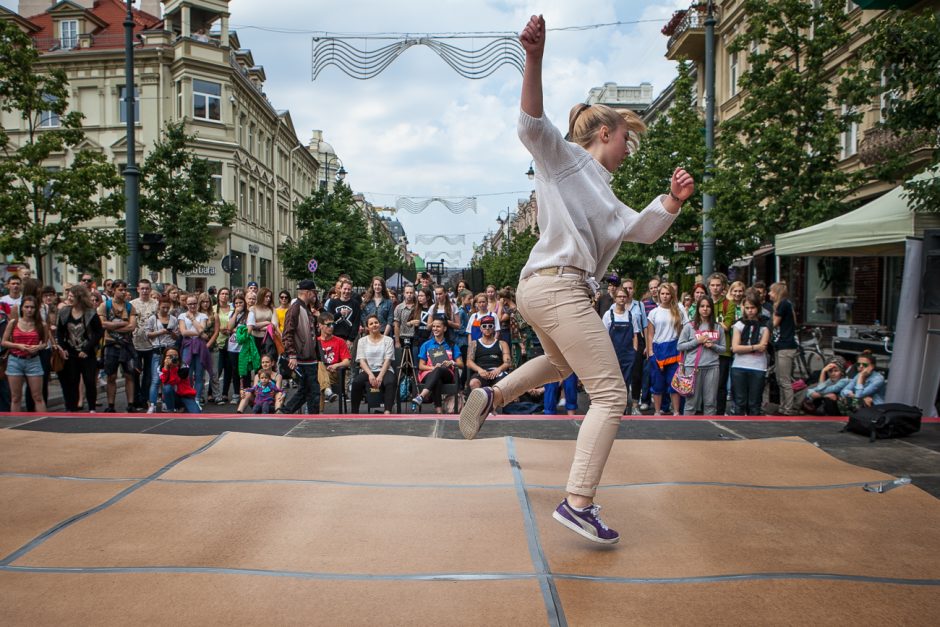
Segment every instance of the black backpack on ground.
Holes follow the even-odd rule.
[[[899,403],[888,403],[866,407],[860,407],[850,415],[848,422],[842,431],[849,431],[869,436],[871,443],[877,439],[908,436],[919,431],[921,426],[922,412],[919,408]]]

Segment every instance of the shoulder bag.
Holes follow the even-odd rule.
[[[683,354],[678,367],[676,370],[671,383],[671,387],[681,396],[688,397],[692,395],[694,391],[699,362],[703,351],[704,345],[700,345],[697,352],[695,362],[691,374],[687,374],[685,368],[685,354]]]

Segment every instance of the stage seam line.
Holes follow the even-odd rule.
[[[157,479],[155,483],[174,484],[300,484],[323,485],[335,485],[345,487],[379,488],[422,489],[444,490],[451,489],[501,489],[512,488],[515,484],[424,484],[347,482],[335,480],[303,479],[228,479],[208,480],[186,479]]]
[[[141,431],[138,433],[142,434],[146,433],[152,429],[154,429],[158,427],[171,422],[175,419],[169,418],[159,423]]]
[[[179,464],[207,450],[224,437],[229,432],[224,432],[196,450],[186,454],[167,464],[152,474],[123,490],[103,503],[97,506],[70,517],[58,523],[0,561],[0,566],[6,566],[42,544],[51,537],[81,520],[107,508],[144,486],[152,482]]]
[[[54,475],[48,475],[36,473],[28,473],[0,472],[0,478],[4,478],[8,477],[19,478],[47,479],[69,481],[100,482],[135,482],[140,480],[140,477],[121,478],[105,477],[85,477]]]
[[[897,439],[897,441],[908,446],[937,455],[940,455],[940,451],[935,451],[932,449],[918,445],[919,444],[913,444],[903,439]]]
[[[624,489],[654,487],[711,487],[793,491],[843,489],[861,487],[872,484],[890,482],[897,479],[888,479],[880,478],[874,480],[841,484],[815,485],[804,485],[800,486],[788,485],[779,485],[781,486],[734,483],[712,482],[659,482],[599,485],[596,489]],[[530,485],[534,488],[558,490],[565,489],[565,486],[543,485]]]
[[[730,428],[716,421],[707,421],[714,426],[719,429],[727,432],[734,436],[740,440],[744,440],[749,439]]]
[[[292,437],[291,434],[293,431],[302,425],[304,425],[308,422],[305,420],[300,420],[299,422],[292,427],[285,433],[281,436],[279,437]]]
[[[361,581],[494,581],[540,579],[540,575],[533,573],[432,573],[406,574],[361,574],[226,568],[216,567],[156,566],[124,567],[52,567],[0,565],[0,572],[51,574],[118,574],[131,573],[216,574],[277,577],[314,580]],[[832,573],[783,572],[779,573],[746,573],[664,578],[643,578],[609,577],[563,573],[554,573],[553,578],[596,583],[654,585],[665,585],[772,580],[810,580],[839,581],[914,586],[940,586],[940,579],[895,578]]]
[[[521,467],[516,455],[514,440],[512,436],[506,436],[507,453],[513,476],[517,496],[523,516],[524,527],[531,559],[537,574],[550,625],[554,627],[567,627],[567,623],[560,597],[542,548],[537,527],[531,507],[522,473]]]
[[[635,584],[678,584],[701,583],[718,583],[740,581],[781,580],[826,580],[899,585],[922,586],[940,586],[940,579],[912,579],[829,573],[795,572],[791,573],[782,572],[778,573],[746,573],[722,575],[664,578],[646,578],[602,577],[586,575],[568,574],[555,574],[555,578],[570,580],[579,580],[602,583]]]

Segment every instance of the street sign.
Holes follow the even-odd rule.
[[[695,242],[674,242],[673,247],[674,252],[695,252],[699,250],[699,243]]]
[[[318,267],[318,263],[315,259],[311,259],[308,263],[307,267],[310,272],[312,273],[316,273]]]

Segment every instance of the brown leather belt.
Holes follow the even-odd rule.
[[[587,278],[587,273],[579,268],[572,266],[554,266],[537,270],[532,274],[543,276],[575,275],[576,275],[583,279]]]

